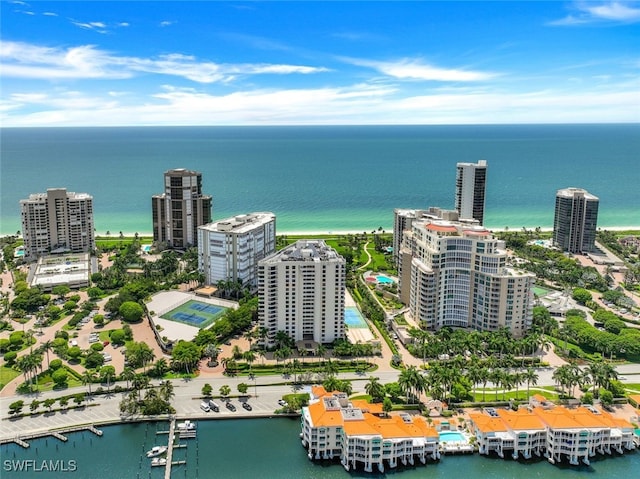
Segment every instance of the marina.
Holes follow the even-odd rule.
[[[174,448],[172,461],[185,461],[172,470],[171,477],[206,478],[211,476],[210,471],[216,471],[215,476],[233,479],[250,477],[263,478],[303,479],[307,478],[342,479],[357,477],[380,478],[386,476],[376,473],[346,472],[337,460],[310,461],[299,439],[300,419],[241,419],[197,421],[197,439],[187,447]],[[2,444],[0,451],[3,459],[15,461],[56,459],[62,461],[77,461],[77,476],[86,479],[157,479],[165,477],[166,468],[149,465],[151,461],[142,455],[152,447],[160,443],[158,431],[167,430],[167,421],[107,426],[101,427],[105,435],[98,439],[89,430],[69,434],[66,444],[46,436],[32,440],[31,448],[25,449],[15,444]],[[623,455],[599,456],[592,458],[590,465],[571,466],[567,463],[552,465],[543,458],[513,460],[509,455],[502,460],[496,456],[482,457],[477,454],[445,455],[439,461],[405,466],[400,464],[393,475],[403,479],[432,478],[451,478],[464,469],[466,479],[506,479],[524,477],[543,477],[547,479],[581,479],[587,475],[592,479],[605,479],[618,476],[629,477],[630,472],[640,468],[640,453],[632,451]],[[4,470],[2,478],[34,479],[43,477],[41,472]],[[210,445],[204,454],[200,454],[199,441]]]

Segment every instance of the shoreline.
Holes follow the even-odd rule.
[[[371,234],[371,230],[362,229],[357,230],[313,230],[305,231],[301,230],[281,231],[276,231],[276,236],[292,235],[292,236],[315,235],[337,235],[360,234],[364,232]],[[640,225],[634,226],[624,226],[598,227],[598,230],[607,231],[636,231],[640,232]],[[517,232],[521,232],[523,228],[521,225],[520,227],[508,227],[492,228],[486,227],[489,231],[496,232],[503,232],[508,231]],[[108,236],[99,233],[95,238],[117,240],[120,236],[112,234]],[[138,232],[137,233],[139,237],[153,237],[153,232]],[[539,231],[547,233],[553,231],[553,227],[541,227]],[[123,237],[127,238],[135,236],[136,232],[123,232]],[[385,234],[393,233],[393,228],[383,230]],[[529,231],[535,231],[536,227],[524,227]],[[0,235],[0,236],[11,236],[9,235]]]
[[[361,234],[365,232],[370,235],[372,233],[363,228],[358,230],[314,230],[304,231],[300,230],[282,231],[276,231],[276,236],[290,235],[295,236],[311,235],[315,236],[322,235],[338,235]],[[598,227],[598,230],[607,231],[635,231],[640,232],[640,225],[634,226],[626,226]],[[521,232],[524,227],[516,227],[485,228],[490,231],[495,232],[503,232],[507,231],[516,232]],[[111,239],[115,240],[119,239],[119,235],[109,235],[111,236],[101,235],[96,235],[96,238],[105,239]],[[138,237],[153,237],[153,232],[146,232],[142,233],[138,232]],[[123,237],[127,238],[135,236],[136,232],[123,232]],[[546,233],[553,231],[553,227],[544,227],[539,230]],[[384,229],[384,234],[392,234],[394,229]],[[525,227],[529,231],[535,231],[536,227]]]
[[[309,236],[362,234],[364,232],[371,235],[371,230],[363,229],[354,230],[294,230],[276,231],[276,236],[283,236],[287,235],[298,236],[311,235]],[[494,228],[486,227],[486,229],[492,232],[503,232],[507,231],[516,232],[520,232],[525,228],[529,231],[534,231],[539,228],[541,232],[548,233],[553,231],[552,227],[509,227],[504,227]],[[598,227],[597,231],[610,231],[619,232],[623,231],[640,232],[640,225],[633,225],[631,226],[622,226]],[[153,237],[153,233],[136,231],[130,232],[122,231],[123,238],[128,238],[135,237],[136,232],[140,238],[146,238]],[[117,240],[121,237],[119,234],[112,234],[108,236],[103,234],[96,234],[95,238],[103,240]],[[16,235],[15,233],[0,233],[0,238]],[[390,234],[394,232],[392,227],[389,229],[383,229],[385,234]]]

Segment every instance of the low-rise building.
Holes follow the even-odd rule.
[[[633,425],[627,421],[616,417],[593,406],[581,406],[574,408],[568,408],[561,406],[553,406],[546,402],[534,398],[528,407],[513,411],[486,408],[484,412],[470,415],[471,429],[476,436],[479,453],[487,455],[495,451],[501,458],[509,452],[515,460],[521,456],[526,459],[544,454],[551,463],[559,462],[566,458],[573,466],[582,462],[589,465],[589,458],[597,454],[610,454],[615,451],[621,454],[626,450],[635,449]]]
[[[361,467],[367,472],[372,472],[374,467],[382,473],[386,467],[395,468],[400,463],[404,465],[414,464],[416,460],[424,464],[429,459],[435,460],[440,457],[438,432],[422,417],[405,414],[382,417],[382,409],[380,404],[371,404],[361,400],[349,400],[346,394],[337,392],[327,393],[321,388],[314,389],[318,396],[310,405],[302,409],[302,443],[308,449],[308,458],[313,459],[340,457],[341,464],[347,471]]]

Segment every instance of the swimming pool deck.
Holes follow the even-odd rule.
[[[369,328],[348,328],[346,333],[349,341],[355,344],[359,342],[366,343],[375,340],[375,338]],[[345,308],[357,308],[356,303],[348,291],[345,291]]]

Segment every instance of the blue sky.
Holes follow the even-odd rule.
[[[640,122],[640,3],[628,1],[410,2],[222,2],[80,1],[76,2],[2,1],[1,7],[0,82],[0,125],[5,126],[249,125],[324,124],[436,124]]]

